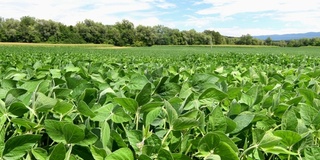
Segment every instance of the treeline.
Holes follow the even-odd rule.
[[[294,40],[288,41],[274,41],[270,38],[263,40],[257,39],[248,34],[240,37],[227,37],[220,34],[219,32],[211,30],[206,30],[202,32],[198,32],[193,29],[180,31],[179,29],[173,29],[162,25],[150,26],[146,26],[140,25],[135,27],[133,23],[127,20],[123,20],[112,25],[107,25],[87,19],[74,25],[69,26],[61,23],[50,20],[38,19],[28,16],[24,16],[18,20],[13,18],[8,19],[0,18],[0,42],[17,42],[38,43],[42,42],[51,43],[70,43],[79,44],[84,43],[107,44],[112,44],[118,46],[141,46],[164,45],[219,45],[223,44],[232,45],[266,45],[289,46],[295,47],[312,45],[313,46],[320,46],[320,38]]]

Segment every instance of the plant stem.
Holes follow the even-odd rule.
[[[162,144],[163,145],[171,131],[172,131],[172,127],[170,127],[170,128],[164,137],[163,137],[161,145]]]
[[[242,159],[243,155],[244,157],[246,153],[251,150],[258,147],[258,145],[254,145],[250,147],[243,151],[244,152],[240,155],[240,159]]]

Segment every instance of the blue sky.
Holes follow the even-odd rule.
[[[160,24],[173,28],[177,28],[181,30],[187,30],[194,29],[200,32],[206,29],[218,31],[223,35],[234,36],[240,36],[245,34],[258,35],[274,34],[297,33],[301,33],[315,31],[320,32],[320,0],[308,0],[304,1],[298,0],[0,0],[0,16],[4,18],[13,18],[18,19],[23,16],[30,16],[42,19],[50,19],[70,25],[74,25],[78,22],[89,19],[106,24],[113,24],[123,19],[127,19],[137,25],[139,24],[152,26]]]

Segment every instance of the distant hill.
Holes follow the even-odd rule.
[[[268,35],[254,36],[252,37],[259,39],[264,40],[268,38],[269,37],[273,40],[275,41],[284,40],[300,39],[303,38],[311,38],[320,37],[320,32],[307,32],[309,33],[304,33],[290,34],[274,35]]]

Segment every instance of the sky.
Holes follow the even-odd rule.
[[[24,16],[31,16],[40,19],[49,19],[69,25],[73,25],[86,19],[90,19],[105,24],[114,24],[125,19],[133,22],[136,26],[140,24],[147,26],[162,25],[172,28],[176,28],[180,30],[187,30],[194,29],[199,32],[201,32],[207,29],[217,31],[226,36],[239,36],[249,34],[255,36],[262,35],[296,33],[315,32],[320,32],[320,0],[218,0],[0,0],[0,17],[19,19]]]

